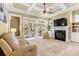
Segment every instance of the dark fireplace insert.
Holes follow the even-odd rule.
[[[55,30],[55,39],[65,41],[66,37],[66,30]]]

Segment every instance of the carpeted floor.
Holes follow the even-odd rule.
[[[34,39],[32,40],[28,40],[30,44],[34,44],[37,45],[37,49],[38,51],[37,52],[38,56],[79,56],[79,43],[67,42],[57,40],[51,39],[40,39],[36,40],[38,39]]]

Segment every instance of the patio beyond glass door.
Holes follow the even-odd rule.
[[[33,37],[42,36],[42,35],[45,30],[46,25],[45,27],[45,21],[37,21],[37,24],[35,21],[37,20],[30,20],[24,19],[23,22],[23,36],[27,37],[25,38]]]
[[[23,35],[27,37],[27,38],[30,37],[34,37],[35,35],[35,25],[33,21],[24,20],[26,21],[23,22],[23,27],[24,31],[23,29]]]

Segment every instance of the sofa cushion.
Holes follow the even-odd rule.
[[[0,41],[0,47],[4,53],[4,54],[8,56],[9,55],[11,55],[12,51],[11,47],[9,45],[5,40],[1,38]]]
[[[14,50],[16,49],[19,48],[19,43],[15,35],[15,33],[11,32],[8,33],[3,36],[3,37],[8,43],[11,47],[13,51]]]

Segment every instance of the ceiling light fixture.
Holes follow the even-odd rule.
[[[44,7],[43,14],[43,16],[47,16],[46,7],[46,3],[43,3]]]

